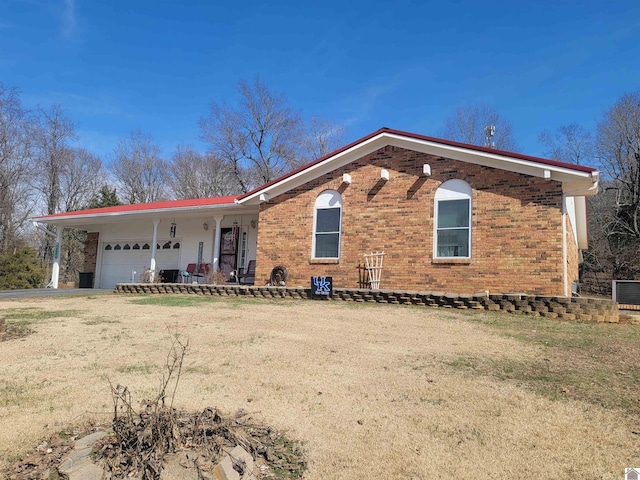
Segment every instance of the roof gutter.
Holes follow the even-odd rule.
[[[56,238],[56,234],[48,230],[43,226],[38,223],[37,221],[33,220],[32,223],[35,228],[50,236],[54,238]]]

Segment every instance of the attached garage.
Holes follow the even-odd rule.
[[[151,257],[151,241],[111,241],[101,243],[102,254],[99,284],[101,288],[113,288],[117,283],[138,282],[143,280],[144,272],[149,268]],[[169,240],[156,244],[156,270],[178,270],[180,262],[180,241],[173,241]]]

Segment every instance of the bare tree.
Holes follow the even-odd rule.
[[[118,143],[115,150],[115,157],[110,166],[111,172],[118,182],[119,190],[124,196],[124,200],[129,203],[145,203],[162,200],[166,195],[169,163],[161,158],[159,146],[154,143],[150,135],[144,133],[139,129],[130,134],[129,138]]]
[[[343,143],[346,130],[344,125],[334,123],[321,116],[311,116],[309,120],[308,126],[300,141],[301,158],[306,162],[318,159],[338,149]]]
[[[72,143],[76,138],[75,125],[65,114],[64,109],[59,105],[54,105],[48,109],[38,108],[37,126],[33,129],[35,168],[37,174],[33,176],[32,186],[39,192],[47,214],[79,210],[99,188],[103,180],[102,163],[100,159],[81,148],[74,148]],[[86,233],[76,230],[64,230],[61,254],[61,280],[66,281],[74,281],[78,272],[83,264],[83,246]],[[45,261],[52,256],[53,242],[49,236],[40,236],[40,245],[42,257]]]
[[[60,173],[60,210],[64,212],[75,211],[83,208],[97,192],[104,181],[104,177],[102,169],[102,162],[99,158],[82,148],[70,150],[67,160]],[[61,278],[65,281],[75,281],[78,277],[78,273],[84,268],[84,246],[86,239],[86,232],[74,229],[65,229],[63,236],[61,259]]]
[[[581,288],[584,292],[602,295],[611,295],[611,279],[615,277],[614,270],[626,270],[630,265],[623,255],[616,255],[612,250],[612,244],[609,237],[609,225],[614,221],[615,213],[615,202],[616,194],[615,190],[610,188],[611,182],[603,181],[600,186],[600,192],[596,195],[587,198],[588,225],[589,239],[589,248],[583,252],[583,262],[581,266]]]
[[[64,165],[61,172],[60,185],[61,192],[60,201],[60,206],[61,210],[67,212],[82,209],[100,189],[105,182],[105,176],[103,171],[101,159],[86,150],[82,148],[71,149],[67,162]]]
[[[555,133],[545,129],[539,136],[539,141],[546,147],[545,156],[564,162],[579,164],[583,163],[584,159],[593,156],[593,146],[591,134],[582,127],[575,123],[570,123],[572,124],[560,126]]]
[[[614,215],[607,226],[609,243],[616,260],[614,267],[614,273],[619,279],[640,272],[640,256],[639,252],[640,242],[640,92],[625,94],[606,114],[604,119],[598,126],[596,149],[605,178],[610,184],[609,189],[615,191]],[[623,268],[621,261],[622,257],[633,268]]]
[[[61,180],[65,167],[71,159],[72,151],[70,143],[75,137],[75,127],[72,121],[65,116],[63,108],[59,105],[53,105],[49,109],[39,108],[37,112],[37,121],[32,131],[35,174],[32,177],[32,186],[39,193],[47,215],[61,212],[61,201],[62,195]],[[40,248],[43,261],[47,261],[53,257],[53,249],[54,243],[51,236],[40,236]]]
[[[27,113],[22,107],[17,89],[6,87],[0,83],[0,252],[5,251],[17,241],[18,234],[31,212],[30,207],[30,190],[27,182],[32,165],[30,153],[29,132],[29,119]]]
[[[183,199],[192,198],[203,198],[228,195],[238,191],[235,178],[229,170],[228,165],[211,153],[202,154],[187,146],[179,146],[173,155],[170,170],[170,183],[175,197]]]
[[[75,126],[71,120],[65,116],[64,109],[59,105],[54,105],[48,109],[38,108],[38,125],[34,132],[36,166],[38,174],[34,176],[33,185],[41,194],[45,203],[47,215],[61,212],[61,200],[62,196],[61,179],[66,167],[71,161],[73,154],[70,142],[76,138]]]
[[[456,110],[453,115],[447,118],[441,134],[443,138],[464,143],[481,146],[487,146],[502,150],[514,151],[518,149],[513,134],[511,124],[490,107],[484,104],[470,104]],[[494,126],[494,134],[488,140],[486,128]]]
[[[298,143],[303,128],[300,115],[286,106],[286,96],[270,91],[261,80],[257,77],[251,85],[242,79],[239,83],[239,101],[235,108],[225,104],[212,103],[209,115],[200,120],[202,138],[210,144],[211,152],[228,166],[242,192],[246,192],[257,185],[269,182],[299,164]]]

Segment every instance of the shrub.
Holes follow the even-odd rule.
[[[35,252],[28,246],[24,245],[13,250],[0,253],[0,289],[18,289],[37,288],[43,286],[45,281],[46,270],[42,265]]]

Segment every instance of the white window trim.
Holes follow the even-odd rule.
[[[325,190],[317,196],[314,206],[312,242],[311,260],[337,260],[340,258],[341,250],[342,220],[343,211],[342,198],[339,192],[332,190]],[[340,213],[338,235],[338,255],[335,257],[316,257],[316,238],[317,234],[316,230],[317,226],[317,211],[320,210],[332,209],[333,208],[340,208]],[[322,202],[324,194],[326,197],[331,196],[329,200],[338,199],[340,205],[336,206],[332,206],[328,204],[330,202]],[[324,233],[332,233],[330,232],[321,232]]]
[[[471,259],[472,245],[472,190],[469,184],[462,180],[454,179],[446,181],[440,185],[436,191],[434,202],[433,233],[433,258],[439,260],[460,260]],[[468,256],[438,256],[438,208],[439,202],[453,200],[468,200],[469,204],[468,235]]]

